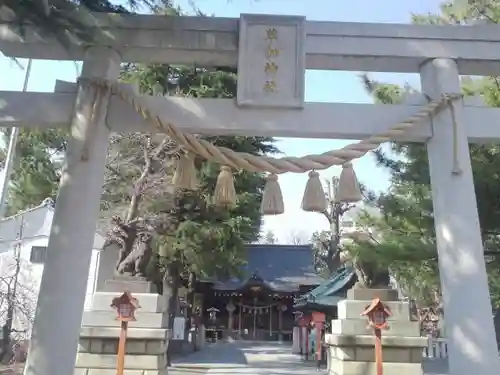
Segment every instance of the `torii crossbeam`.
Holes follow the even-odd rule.
[[[406,72],[420,72],[423,92],[434,100],[444,93],[460,93],[459,74],[498,75],[500,70],[500,26],[433,26],[364,24],[323,22],[306,22],[303,17],[243,15],[240,19],[181,17],[94,15],[91,21],[101,36],[97,44],[89,47],[75,43],[68,51],[55,42],[29,32],[24,40],[14,32],[8,21],[0,25],[0,51],[9,56],[34,58],[84,60],[82,77],[117,80],[120,63],[130,61],[193,64],[205,66],[238,66],[238,97],[236,101],[145,97],[141,99],[184,130],[205,134],[229,134],[351,139],[362,138],[387,129],[413,113],[424,102],[409,102],[403,105],[332,104],[304,103],[304,69]],[[77,93],[71,86],[63,85],[54,94],[0,92],[0,126],[16,126],[48,128],[70,126],[71,134],[56,207],[26,373],[30,375],[68,375],[73,371],[92,245],[110,131],[152,131],[126,104],[114,96],[103,98],[100,114],[95,122],[90,119],[91,96],[88,89],[79,86]],[[422,124],[399,140],[425,142],[428,149],[441,282],[443,291],[449,347],[450,372],[454,375],[498,375],[500,368],[493,324],[469,151],[467,142],[491,142],[500,139],[500,110],[481,106],[476,102],[454,102],[456,118],[455,128],[449,112],[441,112],[430,122]],[[271,29],[279,33],[283,46],[264,47],[264,32]],[[272,55],[280,65],[279,73],[270,82],[263,68]],[[458,161],[462,173],[452,173],[454,160]],[[466,311],[464,301],[470,306]]]

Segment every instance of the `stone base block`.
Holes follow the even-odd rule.
[[[335,335],[370,335],[374,330],[368,326],[367,320],[355,319],[345,319],[343,320],[332,320],[331,325],[331,333]],[[394,321],[390,322],[387,330],[384,330],[383,335],[405,337],[420,337],[420,323],[412,321]]]
[[[366,308],[370,304],[371,300],[362,301],[360,300],[344,300],[337,303],[338,310],[338,320],[347,319],[366,319],[361,316],[361,314]],[[396,301],[386,302],[384,300],[384,304],[390,309],[392,315],[387,319],[390,321],[411,321],[410,307],[408,302],[394,302]]]
[[[375,354],[374,347],[362,346],[353,347],[355,346],[332,347],[334,346],[328,348],[330,357],[334,360],[341,361],[370,362],[375,360]],[[383,347],[383,358],[384,362],[405,363],[416,363],[420,364],[422,359],[422,347]]]
[[[357,300],[370,301],[376,298],[380,298],[383,302],[392,301],[399,301],[398,291],[391,288],[381,289],[375,289],[359,287],[355,286],[347,291],[347,300]]]
[[[162,355],[166,352],[168,340],[168,331],[165,329],[132,329],[128,331],[126,346],[126,354],[135,355]],[[101,332],[94,334],[97,328],[87,329],[83,328],[80,337],[78,352],[82,354],[116,354],[118,350],[119,329],[108,328],[100,329]]]
[[[138,293],[157,293],[157,289],[155,285],[148,281],[133,277],[123,276],[117,276],[113,279],[105,281],[104,292],[121,293],[128,291],[133,294]]]
[[[116,312],[112,311],[84,311],[82,319],[82,326],[97,327],[120,327],[120,322],[116,320]],[[135,314],[137,320],[129,323],[129,328],[158,328],[158,329],[167,327],[168,323],[168,319],[167,314],[161,313],[156,313],[142,312],[138,309]]]
[[[124,375],[167,375],[166,360],[166,355],[168,344],[168,330],[164,329],[129,329],[127,339],[125,354],[125,358]],[[103,375],[116,373],[118,343],[120,330],[116,328],[108,328],[84,327],[82,328],[75,368],[75,375]]]
[[[128,329],[127,336],[129,340],[165,340],[169,339],[169,329],[142,328],[137,328],[133,329]],[[80,333],[80,338],[103,338],[101,339],[111,338],[118,339],[120,334],[121,329],[117,327],[82,327]]]
[[[116,369],[96,369],[76,368],[73,375],[116,375]],[[162,370],[124,370],[124,375],[167,375],[168,372],[166,368]]]
[[[139,313],[143,312],[152,313],[161,313],[167,311],[166,300],[162,295],[152,293],[134,293],[133,297],[137,298],[140,308],[137,312]],[[116,311],[111,306],[112,300],[121,294],[114,292],[98,292],[94,294],[91,305],[90,310],[97,311]]]
[[[125,364],[124,368],[130,370],[160,370],[166,368],[166,355],[137,355],[127,354],[125,357]],[[78,353],[76,361],[76,368],[107,369],[116,369],[117,361],[117,354],[104,354],[82,353]]]
[[[327,354],[329,366],[329,374],[334,375],[376,375],[375,356],[375,340],[373,335],[364,335],[360,336],[327,334],[324,341],[327,345]],[[421,337],[395,337],[386,335],[382,337],[383,356],[384,368],[384,375],[405,375],[422,374],[421,364],[423,348],[427,346],[427,338]]]
[[[373,335],[361,335],[357,336],[349,335],[341,335],[325,334],[325,343],[330,346],[341,347],[374,347],[374,339]],[[420,349],[420,354],[424,347],[427,347],[428,343],[428,338],[424,337],[397,337],[385,335],[382,335],[382,345],[384,349],[389,348],[410,348]]]
[[[376,366],[375,362],[363,361],[346,361],[332,360],[329,364],[328,369],[329,375],[377,375]],[[421,363],[393,363],[384,361],[383,366],[384,375],[422,375]]]

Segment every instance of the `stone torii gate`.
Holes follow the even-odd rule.
[[[240,19],[184,17],[94,15],[90,22],[101,35],[97,45],[87,46],[76,43],[67,51],[53,40],[42,38],[34,31],[21,38],[6,20],[1,23],[0,50],[8,56],[38,59],[83,60],[82,77],[117,80],[120,62],[153,62],[207,66],[238,66],[238,100],[143,97],[141,101],[183,130],[199,134],[228,134],[335,139],[362,139],[381,133],[418,111],[424,101],[398,105],[304,103],[304,70],[308,69],[420,73],[423,92],[434,100],[446,93],[460,93],[459,75],[500,75],[500,27],[492,25],[468,26],[428,26],[324,22],[306,22],[303,17],[242,15]],[[65,168],[62,175],[36,316],[26,374],[49,375],[69,375],[73,371],[93,239],[110,132],[155,131],[130,106],[114,95],[103,96],[97,118],[90,118],[92,98],[88,86],[70,87],[52,93],[0,92],[0,126],[38,128],[71,127]],[[449,339],[450,372],[454,375],[498,375],[500,366],[496,344],[470,160],[468,142],[493,142],[500,139],[500,109],[488,108],[474,102],[454,101],[455,126],[449,111],[444,111],[403,135],[396,140],[425,142],[428,149],[440,270]],[[263,35],[270,30],[280,36],[270,48]],[[277,64],[266,69],[270,56]],[[455,161],[461,169],[457,174]]]

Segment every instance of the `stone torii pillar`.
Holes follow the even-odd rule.
[[[461,102],[454,102],[456,125],[455,130],[449,109],[441,112],[432,120],[433,135],[427,144],[437,243],[440,277],[444,302],[445,322],[448,342],[449,362],[449,371],[451,375],[468,375],[476,373],[482,375],[497,375],[500,371],[500,362],[496,343],[480,227],[467,137]],[[434,99],[445,93],[460,93],[459,75],[456,62],[450,59],[434,59],[425,63],[421,69],[421,81],[423,92]],[[454,166],[454,154],[458,162],[460,173],[452,173]]]
[[[96,228],[108,143],[109,130],[105,123],[108,97],[102,95],[98,114],[92,120],[89,115],[93,100],[92,89],[80,87],[77,94],[65,162],[60,183],[48,246],[46,262],[44,268],[27,362],[24,375],[69,375],[74,373],[75,357],[77,351],[92,249]],[[115,51],[105,48],[87,50],[82,70],[82,77],[118,78],[121,58]]]

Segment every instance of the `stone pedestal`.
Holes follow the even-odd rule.
[[[382,332],[383,361],[384,375],[422,375],[421,365],[423,348],[427,346],[427,338],[420,337],[420,331],[419,322],[411,320],[409,303],[397,301],[397,291],[383,289],[379,290],[363,289],[350,289],[347,299],[338,303],[338,319],[332,321],[331,333],[325,336],[327,349],[329,375],[376,375],[373,329],[368,327],[367,318],[360,315],[374,298],[379,297],[391,309],[392,316],[388,319],[390,328]]]
[[[165,300],[162,296],[152,293],[131,293],[138,300],[140,307],[135,314],[137,320],[129,323],[128,329],[124,372],[128,375],[167,375],[166,356],[169,334],[167,329],[168,323]],[[110,306],[113,298],[118,296],[125,290],[132,291],[141,288],[146,289],[151,287],[142,284],[140,285],[131,285],[120,292],[97,292],[93,297],[91,309],[84,312],[83,316],[78,353],[75,368],[75,375],[116,375],[118,339],[120,332],[120,322],[116,320],[116,311]],[[111,283],[114,290],[117,283]]]

